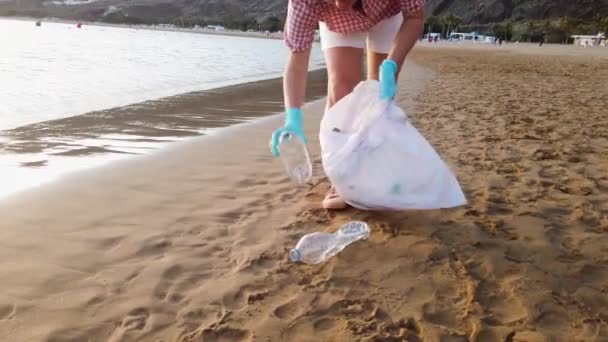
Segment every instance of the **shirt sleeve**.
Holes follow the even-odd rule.
[[[319,19],[316,6],[315,5],[315,0],[289,0],[287,18],[285,23],[284,36],[286,45],[292,52],[302,52],[311,48],[315,37],[315,32]]]
[[[407,13],[408,12],[414,12],[423,8],[425,4],[425,0],[400,0],[402,11]]]

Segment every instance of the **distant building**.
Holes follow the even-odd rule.
[[[429,38],[434,41],[437,39],[441,39],[441,33],[428,33],[424,35],[424,39],[428,40]]]
[[[574,35],[570,37],[574,39],[574,45],[577,46],[581,46],[585,47],[592,46],[607,46],[607,44],[605,34],[599,34],[595,35]]]
[[[225,31],[225,27],[218,25],[209,25],[205,27],[210,30],[221,31]]]
[[[493,36],[490,36],[482,35],[477,32],[466,33],[452,32],[448,37],[449,40],[456,41],[471,41],[483,43],[493,43],[495,42],[497,38]]]
[[[465,36],[469,34],[463,33],[453,32],[449,34],[448,39],[451,40],[459,41],[461,40],[465,40]]]

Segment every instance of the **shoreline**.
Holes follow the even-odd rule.
[[[0,131],[0,164],[6,177],[0,183],[0,202],[9,194],[67,176],[72,172],[102,165],[150,153],[184,139],[201,135],[214,134],[223,127],[251,121],[280,112],[283,108],[282,91],[282,77],[263,80],[176,95],[124,106],[23,126],[10,130]],[[313,101],[324,95],[326,87],[326,69],[310,70],[306,101]]]
[[[283,33],[275,32],[268,35],[262,32],[248,32],[233,30],[218,31],[205,29],[183,28],[154,25],[140,25],[118,24],[106,23],[98,21],[94,22],[62,19],[56,18],[40,18],[18,17],[0,17],[0,19],[27,21],[42,21],[43,25],[45,21],[47,22],[67,24],[75,25],[80,22],[84,25],[104,27],[139,29],[155,31],[177,32],[202,34],[250,38],[273,39],[283,39]]]

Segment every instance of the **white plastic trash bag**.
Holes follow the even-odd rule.
[[[334,105],[325,115],[321,123],[320,138],[324,170],[339,194],[347,203],[357,208],[371,210],[433,209],[454,207],[466,204],[466,199],[456,178],[425,138],[412,126],[403,110],[398,107],[394,101],[379,100],[380,86],[378,81],[366,81],[360,83],[353,92]]]

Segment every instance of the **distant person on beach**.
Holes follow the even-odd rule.
[[[350,93],[361,80],[362,58],[367,47],[367,79],[381,80],[381,98],[394,98],[396,91],[396,79],[407,55],[415,44],[423,29],[424,19],[423,8],[425,0],[289,0],[284,36],[286,44],[290,52],[284,75],[284,95],[286,110],[286,122],[284,127],[278,129],[273,133],[271,145],[273,155],[278,156],[278,138],[281,133],[287,131],[293,132],[306,141],[303,131],[303,116],[301,108],[304,104],[310,53],[318,23],[320,31],[321,47],[324,53],[328,72],[328,90],[326,111],[342,98]],[[332,187],[323,201],[323,207],[327,209],[342,209],[347,206]]]

